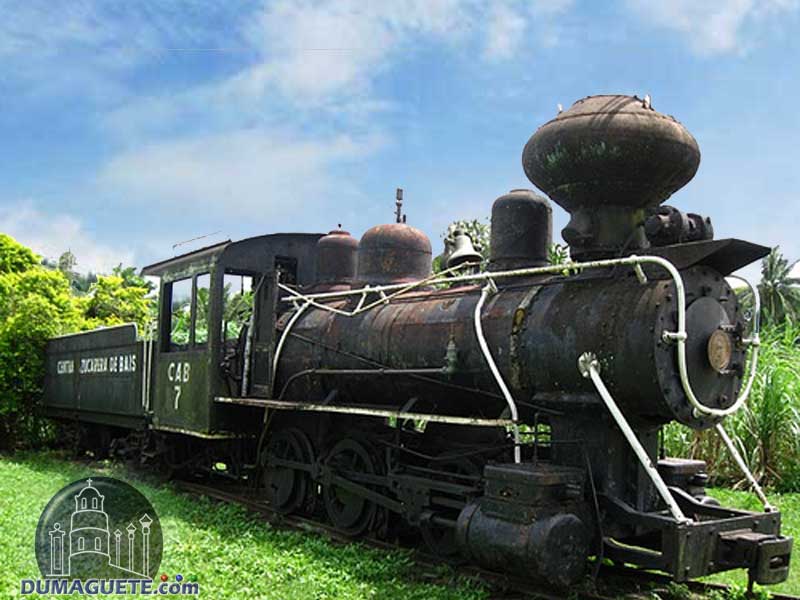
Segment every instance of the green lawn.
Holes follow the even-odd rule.
[[[408,554],[401,552],[385,553],[356,544],[335,545],[321,536],[277,529],[238,506],[187,496],[159,483],[117,467],[105,467],[101,473],[130,481],[148,498],[158,512],[165,535],[161,572],[196,577],[200,584],[202,598],[285,598],[316,599],[337,598],[448,599],[466,600],[489,597],[490,592],[468,580],[454,578],[445,567],[436,582],[421,580]],[[18,595],[20,578],[38,578],[33,548],[34,533],[40,513],[52,495],[69,482],[99,473],[97,465],[85,466],[62,460],[55,454],[22,453],[11,456],[0,456],[0,563],[3,567],[0,577],[0,599]],[[770,497],[784,512],[784,532],[796,536],[800,534],[800,493]],[[714,489],[712,494],[725,504],[758,510],[758,503],[748,493]],[[800,568],[795,568],[786,584],[769,588],[774,591],[800,595]],[[746,585],[746,575],[741,572],[711,577],[712,581]]]
[[[172,575],[195,576],[200,584],[200,597],[218,599],[230,598],[319,599],[403,598],[468,600],[488,597],[486,591],[467,580],[448,581],[448,570],[442,569],[443,579],[436,583],[418,580],[408,554],[400,552],[385,553],[356,544],[335,545],[320,536],[276,529],[240,507],[184,495],[166,486],[149,483],[138,477],[132,483],[150,500],[159,515],[164,533],[164,557],[160,571]],[[35,529],[41,512],[52,495],[69,482],[98,473],[98,469],[60,460],[53,454],[30,454],[0,457],[0,599],[18,596],[21,578],[39,577],[33,549]],[[131,481],[131,473],[113,467],[102,473]]]
[[[793,564],[787,581],[778,585],[765,588],[770,591],[792,595],[800,595],[800,567],[797,563],[797,557],[798,539],[800,539],[800,493],[792,494],[768,494],[770,502],[781,510],[782,516],[782,532],[795,538]],[[756,511],[762,510],[761,504],[751,493],[719,489],[710,490],[710,495],[716,498],[724,505]],[[742,571],[725,573],[709,577],[709,581],[745,586],[747,582],[746,572]]]

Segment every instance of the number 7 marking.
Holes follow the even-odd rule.
[[[183,387],[179,385],[175,385],[174,388],[175,392],[176,392],[174,400],[174,409],[178,411],[179,403],[179,399],[181,395],[182,388]]]

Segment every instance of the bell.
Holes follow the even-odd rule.
[[[469,236],[458,228],[454,233],[453,250],[447,260],[447,269],[452,268],[462,264],[471,262],[480,263],[483,258],[481,254],[476,251]]]

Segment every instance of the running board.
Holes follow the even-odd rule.
[[[381,418],[395,418],[399,420],[408,420],[434,422],[471,426],[494,427],[504,427],[513,425],[513,421],[509,419],[491,419],[408,412],[397,410],[370,408],[359,406],[334,406],[322,404],[303,403],[257,398],[215,397],[214,401],[223,404],[234,404],[278,410],[320,412],[359,415]]]

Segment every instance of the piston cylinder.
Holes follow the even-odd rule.
[[[576,584],[583,576],[589,551],[589,535],[586,527],[578,517],[569,513],[558,513],[536,519],[530,523],[521,523],[496,517],[476,502],[466,506],[458,516],[456,538],[463,552],[472,559],[487,568],[509,572],[530,574],[535,578],[544,580],[557,587],[565,587]]]

